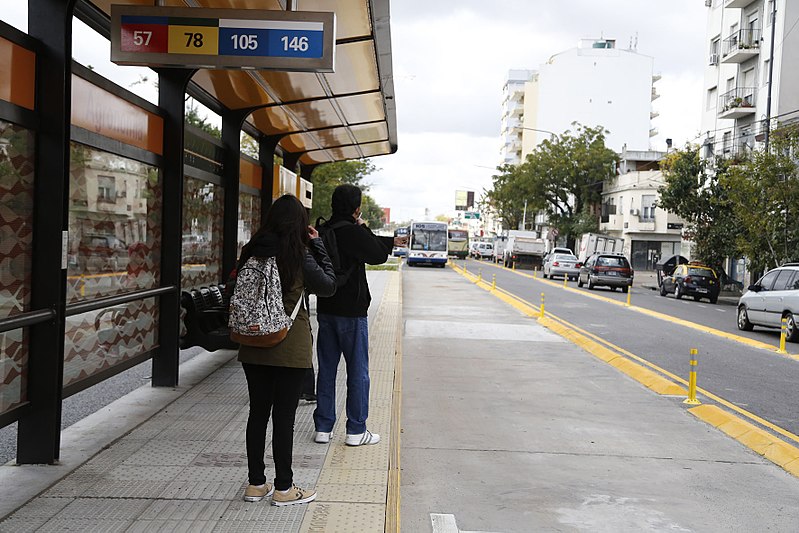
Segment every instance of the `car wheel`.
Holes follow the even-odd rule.
[[[681,299],[683,295],[682,291],[679,285],[680,284],[675,284],[674,294],[676,299]]]
[[[577,279],[577,283],[578,287],[582,288],[584,285],[583,281],[582,281],[581,277],[578,276]]]
[[[753,331],[753,324],[749,321],[747,312],[745,306],[741,305],[738,310],[738,316],[737,321],[738,329],[744,331]]]
[[[660,289],[660,295],[664,297],[667,295],[667,290],[666,292],[665,284],[661,284]]]
[[[791,342],[799,342],[799,330],[795,321],[792,313],[787,313],[783,316],[786,318],[786,339]]]
[[[547,278],[547,274],[545,270],[542,270],[542,278],[545,279]]]
[[[712,304],[716,304],[718,300],[718,296],[713,296],[711,297],[710,298],[710,303]]]
[[[696,295],[692,297],[694,298],[693,299],[698,302],[701,300],[701,296],[700,295]]]
[[[588,288],[589,290],[593,290],[595,286],[595,285],[589,274],[588,279]]]
[[[627,286],[623,286],[622,288],[622,292],[624,293],[628,293],[629,289],[629,287]]]

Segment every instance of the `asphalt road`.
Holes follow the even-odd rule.
[[[799,344],[787,343],[788,356],[780,355],[771,350],[753,347],[736,340],[700,331],[672,321],[668,317],[684,320],[736,336],[759,341],[777,347],[779,342],[779,331],[756,328],[752,333],[737,330],[735,304],[730,302],[713,305],[706,301],[676,300],[673,296],[661,297],[657,291],[634,286],[631,295],[631,308],[609,302],[605,298],[624,303],[628,295],[604,288],[578,289],[575,282],[568,283],[571,290],[564,290],[562,279],[550,280],[530,279],[530,271],[522,271],[527,277],[506,269],[494,268],[490,263],[471,261],[465,262],[470,272],[482,267],[484,279],[490,280],[492,273],[496,275],[497,286],[535,305],[540,302],[540,293],[545,293],[546,311],[658,366],[683,378],[688,379],[689,350],[695,347],[699,352],[698,386],[794,434],[799,434],[799,413],[795,408],[799,400]],[[636,311],[636,307],[652,310],[668,316],[657,317]]]

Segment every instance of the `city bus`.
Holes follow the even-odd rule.
[[[468,231],[460,229],[448,229],[448,251],[449,255],[454,256],[460,259],[465,259],[469,252],[469,242]]]
[[[448,259],[447,247],[448,235],[447,223],[437,222],[415,222],[410,225],[409,240],[409,248],[407,258],[408,267],[420,264],[428,264],[438,266],[444,268]]]
[[[395,246],[393,248],[392,255],[396,257],[401,256],[407,256],[408,248],[407,246],[403,247]],[[394,232],[394,237],[403,236],[408,236],[411,229],[407,226],[396,228]]]

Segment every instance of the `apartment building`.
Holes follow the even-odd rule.
[[[635,270],[653,270],[657,261],[678,254],[690,257],[687,245],[683,244],[681,237],[684,221],[674,214],[657,207],[658,190],[665,182],[658,162],[665,156],[665,152],[649,151],[629,151],[623,148],[617,176],[612,180],[606,181],[603,185],[600,226],[600,233],[606,234],[624,239],[624,254],[629,258]]]
[[[559,134],[572,127],[573,121],[588,126],[602,125],[607,131],[606,145],[619,153],[625,145],[636,150],[648,150],[651,137],[658,134],[651,121],[656,117],[651,104],[659,96],[653,85],[660,77],[653,74],[654,58],[639,53],[634,49],[619,49],[614,39],[582,39],[577,47],[555,54],[535,72],[525,85],[522,120],[522,157],[531,152],[537,144],[555,134]]]
[[[519,164],[523,161],[522,146],[522,123],[524,111],[524,103],[525,85],[535,74],[534,70],[515,69],[509,71],[502,91],[501,124],[501,164]]]
[[[780,123],[797,120],[799,107],[799,72],[791,60],[799,56],[799,31],[795,31],[799,18],[799,3],[794,0],[705,0],[708,8],[707,29],[707,65],[704,78],[704,98],[701,126],[704,157],[718,156],[731,157],[762,146],[766,139],[767,127],[772,129]]]

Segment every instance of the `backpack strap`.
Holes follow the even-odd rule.
[[[290,317],[293,323],[294,319],[295,320],[302,305],[305,290],[303,289],[292,313]]]

